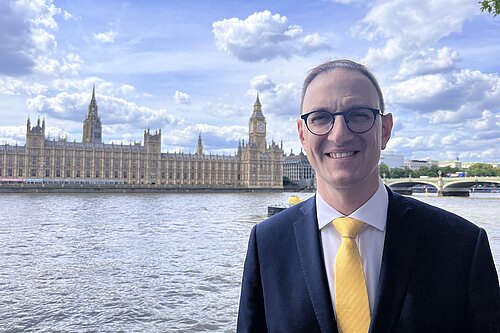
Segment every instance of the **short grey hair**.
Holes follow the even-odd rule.
[[[371,71],[365,66],[361,64],[351,60],[345,59],[337,59],[339,60],[329,61],[319,65],[311,69],[308,73],[305,79],[303,84],[301,96],[300,113],[302,113],[304,98],[307,89],[309,85],[319,74],[328,72],[334,70],[340,69],[358,72],[368,78],[375,88],[379,96],[379,101],[381,112],[384,113],[385,111],[385,104],[383,94],[377,80]]]

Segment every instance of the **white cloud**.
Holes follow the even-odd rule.
[[[485,131],[498,130],[497,136],[500,140],[500,112],[493,113],[489,110],[484,110],[481,114],[481,118],[470,121],[467,125],[471,127],[476,131]]]
[[[173,115],[165,109],[157,109],[145,106],[141,106],[134,102],[108,95],[99,94],[96,96],[100,117],[105,125],[111,125],[123,123],[133,124],[137,127],[144,128],[148,127],[159,128],[181,123],[182,119]],[[91,97],[90,92],[79,92],[69,93],[65,91],[59,93],[52,97],[40,95],[27,99],[26,104],[29,111],[36,113],[49,115],[55,119],[70,120],[80,122],[84,119],[89,102]]]
[[[400,136],[398,137],[392,137],[389,141],[387,148],[393,150],[396,148],[400,149],[403,148],[407,148],[427,151],[439,147],[441,137],[437,134],[432,134],[430,135],[421,135],[414,137],[404,137]]]
[[[257,12],[242,20],[236,18],[224,19],[221,21],[217,21],[212,24],[212,31],[214,35],[217,47],[221,50],[236,57],[241,60],[251,62],[262,60],[267,60],[280,57],[287,58],[297,54],[307,54],[315,51],[329,49],[325,38],[316,33],[302,37],[303,32],[302,27],[295,25],[289,25],[287,17],[274,14],[266,10],[262,12]]]
[[[57,43],[54,35],[50,33],[43,29],[34,29],[33,32],[33,40],[35,48],[36,48],[43,53],[49,53],[53,51],[57,46]]]
[[[186,93],[176,90],[174,97],[175,103],[178,104],[184,104],[188,105],[192,103],[191,102],[190,95]]]
[[[123,95],[128,95],[135,91],[135,87],[132,86],[127,84],[125,84],[120,87],[122,88],[120,88]]]
[[[259,93],[261,104],[262,102],[264,112],[266,116],[270,114],[287,118],[295,116],[299,114],[300,94],[300,89],[295,83],[282,83],[276,84],[266,75],[258,75],[251,79],[250,84],[250,88],[245,95],[253,97],[258,93]]]
[[[248,129],[244,126],[217,126],[201,123],[185,127],[182,129],[174,128],[169,131],[169,137],[164,137],[162,146],[164,150],[188,153],[193,153],[197,143],[198,135],[201,134],[204,151],[207,154],[234,155],[238,147],[238,142],[243,139],[247,139]]]
[[[306,47],[307,48],[311,50],[315,50],[324,48],[328,43],[327,39],[316,32],[312,34],[308,35],[303,38],[303,43]]]
[[[455,65],[460,59],[459,53],[447,47],[444,47],[437,50],[432,48],[425,50],[415,52],[404,59],[396,76],[396,79],[402,79],[417,75],[431,74],[453,69],[455,68]]]
[[[210,115],[220,118],[226,118],[243,116],[247,110],[245,110],[240,106],[220,103],[206,102],[203,108],[203,113]]]
[[[446,145],[455,145],[460,142],[459,137],[460,136],[456,133],[450,133],[450,134],[441,138],[441,144]]]
[[[216,126],[205,124],[197,124],[192,126],[188,126],[181,132],[185,133],[189,133],[193,136],[197,137],[198,133],[202,133],[202,139],[205,138],[203,141],[207,142],[207,138],[211,136],[216,137],[226,142],[236,142],[241,139],[244,139],[248,134],[248,128],[245,126],[234,125],[232,126]],[[234,148],[238,148],[235,145]]]
[[[478,114],[485,109],[496,109],[500,108],[500,78],[498,74],[487,74],[477,71],[463,70],[446,73],[431,74],[419,76],[391,85],[385,89],[385,93],[388,103],[406,107],[424,113],[431,113],[438,110],[435,122],[444,120],[450,117],[445,114],[462,109],[471,114]]]
[[[56,29],[58,26],[55,20],[54,21],[54,16],[62,13],[62,10],[54,5],[53,0],[26,0],[18,1],[19,5],[21,5],[27,13],[32,12],[34,17],[32,21],[35,25],[42,26],[52,29]],[[69,13],[64,14],[66,17]]]
[[[63,16],[64,20],[68,21],[69,20],[75,17],[70,13],[65,10],[63,10],[61,14]]]
[[[371,47],[365,59],[366,62],[373,65],[399,59],[429,47],[433,43],[452,33],[461,31],[463,23],[467,20],[478,14],[476,3],[466,0],[434,1],[406,0],[383,0],[375,3],[366,16],[351,29],[352,35],[372,41],[385,40],[385,45],[381,47]]]
[[[44,85],[37,83],[30,83],[11,77],[0,78],[0,93],[11,96],[16,95],[34,95],[41,94],[47,91],[48,87]]]
[[[267,76],[269,75],[260,75],[253,77],[250,82],[250,87],[253,89],[257,91],[261,91],[272,90],[276,86],[274,82]]]
[[[59,70],[60,66],[60,64],[58,60],[52,58],[46,57],[38,57],[35,61],[35,66],[34,71],[39,74],[54,74]]]
[[[433,75],[425,75],[412,78],[405,81],[394,84],[385,89],[385,94],[388,102],[391,102],[410,107],[417,107],[422,104],[427,105],[434,104],[429,100],[434,100],[435,98],[451,88],[451,84],[445,75],[441,74],[435,74]],[[425,112],[430,110],[422,110]]]
[[[0,129],[0,144],[2,144],[17,145],[15,144],[23,145],[26,137],[25,138],[26,132],[26,127],[24,126],[1,126]]]
[[[404,49],[400,38],[394,38],[388,40],[384,47],[378,48],[370,47],[365,58],[362,62],[373,65],[382,62],[391,62],[396,61],[408,54],[408,51]]]
[[[136,91],[135,87],[131,85],[107,81],[97,77],[88,77],[84,79],[56,79],[51,82],[54,89],[63,92],[85,93],[89,102],[93,85],[96,87],[96,94],[99,98],[100,95],[125,96],[129,98],[132,93]]]
[[[53,34],[48,31],[59,28],[53,16],[62,14],[62,11],[54,5],[52,0],[42,1],[43,0],[31,1],[24,0],[22,1],[4,1],[0,2],[0,11],[2,14],[2,20],[0,20],[0,74],[15,76],[19,76],[30,74],[34,69],[41,64],[50,63],[50,57],[57,47],[57,43]],[[41,65],[42,71],[48,67]]]
[[[114,43],[117,33],[111,30],[107,32],[98,33],[94,33],[94,38],[99,41],[103,43]]]
[[[63,73],[68,73],[74,75],[78,75],[80,72],[81,68],[84,63],[83,59],[77,54],[73,53],[69,53],[63,57],[63,64],[61,65],[60,70]]]

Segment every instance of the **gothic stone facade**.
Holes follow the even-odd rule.
[[[315,173],[306,156],[301,149],[300,155],[294,155],[292,151],[289,156],[284,157],[284,176],[288,178],[291,182],[300,186],[307,187],[315,187]]]
[[[83,135],[82,142],[69,142],[65,139],[49,140],[45,137],[45,121],[39,121],[33,126],[28,118],[26,132],[26,142],[24,146],[0,145],[0,179],[23,179],[27,181],[92,183],[97,181],[130,184],[144,184],[176,188],[208,188],[263,189],[282,189],[283,167],[283,149],[274,142],[268,145],[266,139],[266,123],[258,95],[249,122],[249,140],[240,142],[236,154],[231,156],[204,154],[200,134],[195,154],[161,153],[161,130],[153,132],[145,129],[143,144],[104,144],[101,138],[102,129],[94,89],[86,118],[83,125]]]

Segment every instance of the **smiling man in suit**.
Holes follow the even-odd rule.
[[[393,123],[392,115],[385,112],[384,98],[376,78],[364,65],[348,60],[336,60],[319,65],[310,71],[303,84],[300,118],[297,122],[299,137],[309,160],[316,173],[317,185],[316,195],[255,226],[251,232],[243,276],[237,332],[339,332],[344,333],[381,332],[500,332],[500,295],[498,279],[487,237],[484,230],[456,215],[407,197],[400,196],[384,186],[379,176],[378,165],[380,154],[390,139]]]

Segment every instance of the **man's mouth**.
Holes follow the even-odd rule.
[[[337,159],[349,157],[354,155],[358,152],[356,151],[352,151],[350,152],[342,152],[334,153],[336,152],[327,153],[326,155],[330,157],[330,158]]]

